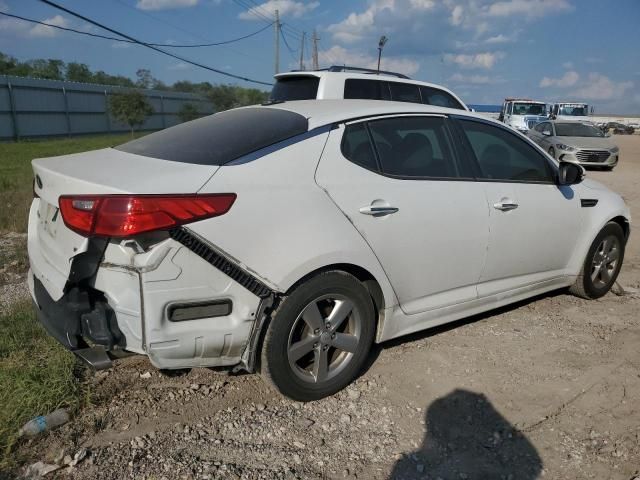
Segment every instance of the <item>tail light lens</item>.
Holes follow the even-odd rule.
[[[67,227],[84,236],[119,237],[128,237],[151,231],[166,230],[189,223],[222,215],[228,212],[237,197],[233,192],[224,194],[180,195],[64,195],[59,198],[60,211],[64,222]]]

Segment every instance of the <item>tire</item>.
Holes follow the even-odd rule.
[[[620,225],[610,221],[600,232],[596,237],[590,247],[580,273],[572,287],[570,287],[570,292],[579,297],[587,299],[596,299],[606,295],[615,282],[621,268],[624,257],[625,243],[624,233]],[[612,256],[613,251],[617,252]],[[615,258],[615,262],[611,259]]]
[[[555,149],[552,147],[550,147],[548,151],[549,155],[555,160],[556,158],[555,153]]]
[[[338,392],[354,380],[361,370],[366,360],[374,338],[376,323],[375,309],[369,292],[354,276],[340,271],[328,271],[313,277],[301,284],[290,294],[282,300],[273,314],[262,344],[260,371],[263,378],[285,396],[298,401],[308,401],[320,399]],[[335,320],[330,322],[330,312],[334,314]]]

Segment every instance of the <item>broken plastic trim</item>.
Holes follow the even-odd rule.
[[[192,234],[184,228],[176,228],[169,231],[170,237],[183,245],[239,284],[255,295],[261,298],[265,298],[272,294],[272,290],[261,281],[245,271],[228,259]]]

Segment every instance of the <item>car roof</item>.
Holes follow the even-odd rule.
[[[367,79],[382,80],[400,83],[405,83],[431,87],[451,92],[451,90],[441,85],[412,79],[399,77],[394,75],[381,72],[380,74],[374,73],[341,72],[323,71],[297,71],[295,72],[290,72],[280,73],[275,75],[276,79],[300,76],[311,76],[328,80],[333,79],[339,80],[350,79]]]
[[[276,108],[291,111],[307,118],[309,125],[309,130],[323,126],[364,117],[372,117],[380,115],[402,114],[406,113],[460,115],[489,121],[499,124],[499,122],[493,120],[486,116],[463,110],[406,102],[399,102],[384,100],[357,100],[335,99],[323,99],[319,100],[310,100],[290,101],[264,105],[263,108]]]

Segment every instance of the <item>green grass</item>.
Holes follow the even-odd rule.
[[[31,159],[56,156],[103,148],[120,144],[130,140],[130,134],[123,135],[108,135],[45,140],[22,141],[10,143],[0,143],[0,232],[25,232],[27,225],[27,217],[32,198],[32,189],[33,175],[31,167]]]
[[[26,422],[35,416],[49,413],[59,407],[65,407],[73,411],[81,406],[83,396],[83,387],[78,377],[78,364],[73,354],[67,351],[45,332],[36,319],[31,304],[24,302],[13,307],[10,311],[0,313],[0,472],[15,466],[17,459],[12,457],[11,450],[16,441],[19,428]]]

